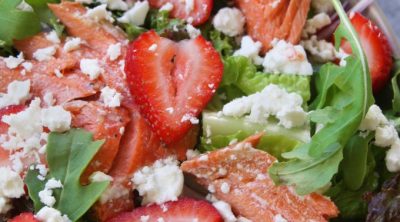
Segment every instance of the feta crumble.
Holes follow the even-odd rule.
[[[143,25],[145,21],[146,16],[150,8],[147,0],[143,1],[139,1],[135,2],[134,6],[123,14],[122,17],[118,18],[118,21],[122,23],[126,23],[139,26]]]
[[[223,201],[218,200],[218,201],[212,203],[212,205],[216,208],[223,218],[225,222],[236,222],[237,218],[235,216],[232,212],[231,206],[227,203]]]
[[[330,24],[331,24],[331,20],[329,16],[325,12],[317,14],[312,18],[307,20],[304,28],[302,32],[302,37],[307,38],[308,36],[316,34],[317,31],[326,26]]]
[[[14,171],[7,167],[0,167],[0,214],[4,214],[8,212],[12,207],[10,200],[12,198],[18,198],[24,195],[24,184],[22,179],[18,173]]]
[[[398,138],[388,151],[385,158],[386,165],[387,169],[391,172],[396,172],[400,171],[400,141]]]
[[[198,150],[196,150],[188,149],[186,153],[186,158],[189,160],[193,159],[201,154],[200,153]]]
[[[317,62],[325,63],[326,62],[333,61],[340,56],[338,54],[333,44],[324,40],[319,40],[318,41],[317,36],[313,35],[310,39],[301,41],[301,45],[303,46],[306,51],[308,51]]]
[[[101,93],[100,97],[101,99],[104,103],[106,107],[119,107],[121,103],[121,101],[122,95],[114,89],[111,88],[107,86],[102,89],[101,88]]]
[[[42,222],[72,222],[68,219],[67,215],[62,215],[62,213],[56,209],[46,206],[42,208],[41,208],[37,214],[34,217]]]
[[[98,171],[94,172],[89,178],[91,182],[100,182],[109,181],[113,181],[113,178],[110,176],[100,171]]]
[[[99,2],[103,4],[107,4],[107,7],[112,10],[117,10],[126,11],[128,9],[128,5],[125,1],[121,0],[98,0]]]
[[[289,93],[284,89],[274,84],[270,84],[264,88],[261,92],[250,95],[246,97],[239,98],[232,101],[224,106],[222,111],[225,116],[239,117],[246,116],[250,121],[259,123],[266,122],[269,116],[275,116],[280,122],[278,123],[286,128],[290,128],[303,126],[306,122],[307,118],[307,114],[302,107],[303,100],[301,96],[295,93]]]
[[[14,81],[10,83],[7,87],[7,92],[6,94],[0,93],[0,108],[3,108],[12,105],[17,105],[24,104],[30,97],[30,80],[27,80],[23,81]]]
[[[193,25],[189,24],[188,23],[185,27],[185,28],[188,33],[190,38],[193,39],[197,37],[201,34],[200,30],[196,29]]]
[[[108,47],[107,52],[107,56],[109,57],[110,61],[115,61],[119,56],[120,58],[121,52],[121,43],[115,43],[117,44],[112,44]]]
[[[51,46],[49,47],[43,48],[36,50],[33,54],[33,58],[37,60],[38,61],[47,61],[51,59],[56,52],[56,48],[55,46]]]
[[[52,31],[46,34],[46,39],[55,44],[59,44],[61,42],[55,30]]]
[[[105,4],[101,4],[101,5],[94,7],[96,8],[88,9],[85,15],[84,16],[91,19],[96,22],[107,21],[112,23],[114,20],[112,16],[111,12],[107,11],[107,5]]]
[[[389,123],[386,117],[384,116],[380,107],[374,104],[369,109],[364,119],[363,119],[359,128],[359,130],[364,131],[368,130],[369,131],[375,131],[379,126],[383,126],[388,124]]]
[[[63,187],[63,186],[59,180],[55,180],[53,177],[46,182],[45,187],[43,190],[38,193],[40,200],[44,205],[51,207],[53,207],[56,202],[56,200],[54,196],[53,195],[53,189],[58,189]]]
[[[80,62],[80,68],[83,73],[88,75],[90,78],[90,80],[93,80],[98,78],[103,71],[103,69],[101,68],[97,59],[82,59]]]
[[[7,68],[11,69],[15,69],[16,68],[22,63],[25,61],[24,58],[24,56],[22,52],[20,53],[19,53],[17,57],[11,56],[10,56],[6,58],[4,58],[4,62],[5,62]]]
[[[283,40],[276,40],[276,39],[272,43],[273,47],[265,56],[263,64],[264,68],[264,72],[269,73],[280,74],[284,74],[313,75],[313,70],[312,65],[308,62],[306,54],[304,48],[300,45],[293,45]]]
[[[183,181],[184,183],[183,173],[179,167],[179,163],[174,157],[170,157],[162,160],[157,160],[153,165],[149,167],[145,167],[135,173],[132,179],[133,184],[139,192],[140,195],[143,196],[143,204],[156,203],[161,204],[167,201],[175,201],[182,192],[183,188]]]
[[[382,127],[378,127],[375,132],[375,145],[381,147],[388,147],[392,145],[398,139],[398,135],[397,131],[393,125],[389,124],[387,125]]]
[[[241,45],[239,50],[235,51],[233,55],[236,56],[243,56],[249,58],[253,61],[253,63],[257,65],[261,65],[263,62],[263,58],[260,57],[259,54],[262,47],[262,46],[261,42],[257,41],[255,41],[249,36],[243,36],[243,37],[241,40]]]
[[[173,4],[172,4],[169,2],[165,3],[159,10],[160,11],[171,11],[173,8],[174,7]]]
[[[215,16],[212,22],[215,29],[225,34],[225,35],[233,37],[242,34],[244,31],[245,19],[242,13],[239,9],[235,8],[232,8],[227,7],[220,9],[216,15]]]
[[[82,40],[79,38],[69,38],[64,45],[63,49],[65,52],[69,52],[79,49],[81,44],[82,44]]]
[[[53,107],[46,108],[42,110],[41,115],[42,121],[42,125],[46,127],[52,132],[64,132],[70,129],[72,118],[71,113],[67,111],[61,106],[51,106]]]

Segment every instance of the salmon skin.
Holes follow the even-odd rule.
[[[200,184],[211,189],[212,193],[217,199],[222,200],[230,204],[235,214],[242,216],[254,222],[275,222],[277,217],[281,217],[289,221],[303,222],[314,221],[323,222],[338,215],[338,210],[334,203],[322,195],[314,193],[304,196],[298,196],[292,188],[287,186],[276,186],[268,174],[268,169],[273,163],[277,161],[276,158],[263,151],[252,148],[257,141],[259,135],[240,143],[235,144],[229,147],[208,153],[191,160],[186,161],[181,165],[181,169],[185,172],[194,175]],[[228,190],[223,190],[222,186],[229,187]]]

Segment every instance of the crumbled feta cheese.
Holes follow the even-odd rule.
[[[56,47],[52,46],[46,48],[42,48],[37,50],[33,53],[33,58],[37,60],[38,61],[47,61],[51,59],[56,52]]]
[[[351,56],[345,52],[340,48],[336,55],[338,59],[339,58],[340,59],[340,63],[338,64],[342,67],[345,67],[347,64],[347,60],[346,62],[347,57]]]
[[[135,173],[132,179],[132,181],[141,196],[143,196],[143,204],[155,203],[159,204],[163,203],[167,201],[175,201],[182,192],[184,179],[183,174],[178,165],[179,165],[178,161],[171,157],[165,159],[156,161],[153,165],[149,167],[145,167]]]
[[[386,156],[385,160],[387,169],[391,172],[396,172],[400,171],[400,141],[398,138],[393,145],[391,147],[387,153]]]
[[[44,95],[43,99],[47,106],[49,107],[54,105],[55,101],[53,94],[54,93],[48,92]]]
[[[47,206],[52,207],[56,202],[56,200],[54,196],[53,195],[53,191],[49,189],[45,189],[41,191],[38,194],[41,203],[42,203]]]
[[[4,94],[0,93],[0,108],[3,108],[12,105],[17,105],[24,104],[30,97],[30,80],[25,80],[27,81],[14,81],[10,83],[7,87],[7,94]]]
[[[70,112],[66,111],[62,106],[54,106],[47,108],[43,109],[41,114],[42,122],[43,126],[47,127],[52,132],[64,132],[70,129],[72,117]]]
[[[286,128],[290,128],[303,126],[306,122],[307,116],[302,107],[303,100],[301,96],[295,93],[289,93],[284,89],[274,84],[270,84],[261,91],[261,92],[253,94],[249,96],[236,99],[225,105],[222,111],[225,116],[241,117],[249,114],[246,118],[253,122],[266,122],[269,116],[273,115],[281,122],[278,122]]]
[[[309,37],[308,36],[316,34],[317,31],[326,26],[330,24],[331,24],[331,20],[329,16],[325,13],[318,13],[320,14],[316,14],[313,18],[307,20],[304,28],[302,32],[302,36],[305,38]]]
[[[18,198],[24,195],[24,183],[22,179],[19,174],[7,167],[0,167],[0,197],[11,198]]]
[[[224,182],[221,184],[220,190],[221,188],[221,192],[226,194],[229,193],[230,189],[230,185],[228,183]]]
[[[156,51],[157,47],[158,47],[157,44],[152,44],[148,49],[148,50],[153,52]]]
[[[34,65],[30,62],[23,62],[22,65],[25,70],[29,72],[32,70],[33,66]]]
[[[100,203],[104,204],[105,203],[112,200],[117,199],[121,197],[129,195],[129,191],[126,187],[121,185],[117,183],[115,183],[108,187],[103,193],[100,198]]]
[[[109,181],[113,181],[113,178],[110,176],[100,171],[98,171],[94,172],[89,178],[91,182],[100,182]]]
[[[150,8],[147,0],[143,1],[139,1],[135,2],[134,6],[123,14],[122,17],[118,18],[118,21],[122,23],[126,23],[139,26],[143,25],[147,14]]]
[[[50,41],[55,44],[59,44],[61,42],[55,30],[52,31],[46,34],[46,39]]]
[[[14,150],[18,148],[23,148],[27,152],[32,149],[40,149],[41,147],[40,141],[42,140],[41,135],[43,131],[41,119],[41,111],[40,104],[41,102],[39,98],[35,98],[30,104],[28,108],[18,113],[4,116],[2,117],[2,121],[6,123],[10,126],[8,130],[8,140],[2,143],[2,147],[8,150]]]
[[[394,142],[398,139],[398,135],[396,130],[394,126],[389,124],[382,127],[378,127],[375,132],[375,145],[381,147],[388,147],[394,144]]]
[[[193,39],[197,37],[201,34],[200,30],[196,29],[193,25],[189,24],[187,24],[185,28],[188,33],[190,38]]]
[[[126,11],[128,9],[128,5],[125,1],[121,0],[99,0],[99,2],[103,4],[107,4],[107,7],[112,10],[117,10]]]
[[[148,222],[148,221],[150,218],[150,216],[148,215],[144,215],[140,217],[140,222]]]
[[[6,63],[7,68],[12,69],[16,68],[22,63],[25,61],[24,58],[24,56],[22,52],[20,53],[19,53],[17,57],[11,56],[10,56],[6,58],[4,58],[4,62]]]
[[[187,14],[190,14],[194,9],[194,0],[184,0],[185,2],[185,10]]]
[[[71,222],[66,215],[62,215],[62,213],[56,209],[46,206],[42,208],[39,211],[34,217],[42,222]]]
[[[371,131],[375,131],[379,126],[383,126],[388,124],[388,122],[387,118],[383,115],[382,111],[379,106],[378,106],[374,104],[369,109],[359,128],[359,130],[364,131],[368,130]]]
[[[308,62],[306,54],[304,48],[300,45],[293,45],[283,40],[273,40],[273,47],[265,56],[263,64],[264,68],[264,72],[268,73],[281,74],[288,74],[309,75],[313,75],[313,70],[312,65]]]
[[[82,59],[80,62],[80,68],[83,73],[88,75],[90,78],[90,80],[93,80],[98,78],[99,76],[103,71],[103,69],[101,68],[97,59]]]
[[[304,40],[300,43],[304,48],[306,50],[311,54],[316,61],[323,63],[331,61],[334,61],[337,57],[337,53],[335,48],[333,44],[324,40],[319,40],[318,41],[317,36],[313,35],[309,40]]]
[[[241,41],[241,44],[240,49],[234,52],[234,56],[242,56],[250,58],[253,62],[253,63],[257,65],[261,65],[263,61],[263,60],[259,55],[262,46],[261,42],[257,41],[253,41],[253,39],[249,36],[244,36]]]
[[[12,203],[11,205],[10,200],[9,198],[1,197],[0,198],[0,214],[6,214],[12,207]]]
[[[213,25],[215,29],[229,36],[233,37],[242,34],[244,30],[245,20],[245,19],[242,13],[239,9],[235,8],[230,8],[226,7],[221,9],[220,9],[213,19]]]
[[[287,220],[286,219],[281,216],[283,215],[278,214],[274,216],[274,222],[287,222]]]
[[[88,9],[85,15],[84,16],[91,19],[96,22],[107,21],[112,23],[114,20],[111,12],[107,11],[107,6],[106,4],[102,4],[92,9]]]
[[[189,160],[194,158],[200,155],[200,152],[197,150],[188,149],[186,153],[186,158]]]
[[[312,0],[311,3],[312,7],[314,8],[316,12],[323,12],[327,13],[333,11],[334,9],[333,5],[330,1],[324,0]]]
[[[44,177],[47,175],[48,171],[48,170],[45,165],[41,164],[39,164],[35,167],[38,171],[39,169],[39,174]]]
[[[107,86],[102,89],[101,88],[101,93],[100,97],[104,103],[106,107],[119,107],[121,103],[121,99],[122,95],[115,90]]]
[[[69,38],[65,43],[63,49],[66,52],[70,52],[74,50],[76,50],[80,48],[80,44],[82,44],[82,40],[79,38]]]
[[[173,8],[174,7],[173,4],[172,4],[169,2],[165,3],[159,10],[160,11],[171,11]]]
[[[184,122],[189,121],[193,124],[197,124],[199,123],[199,119],[195,117],[190,114],[187,114],[183,115],[183,116],[181,120],[181,122]]]
[[[28,12],[32,12],[34,11],[32,7],[32,6],[25,2],[27,1],[23,0],[22,0],[20,4],[15,8],[18,9],[22,11]]]
[[[117,44],[112,44],[108,47],[107,51],[107,55],[111,61],[115,61],[121,54],[121,43],[115,43]]]
[[[234,214],[232,213],[231,206],[227,203],[223,201],[217,201],[212,203],[213,205],[218,211],[224,219],[225,222],[236,222],[237,219],[236,218]]]

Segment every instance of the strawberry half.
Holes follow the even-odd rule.
[[[363,16],[359,13],[355,13],[351,18],[351,21],[355,29],[359,36],[360,40],[368,61],[371,77],[373,90],[375,93],[380,91],[386,84],[390,77],[390,72],[393,64],[392,55],[392,51],[389,43],[384,33],[371,21]],[[347,53],[351,54],[352,50],[349,42],[346,41],[342,43],[341,48]]]
[[[177,201],[167,202],[161,205],[152,205],[138,208],[128,213],[123,213],[112,219],[108,222],[125,222],[138,221],[157,222],[162,220],[157,220],[161,218],[166,222],[186,222],[190,221],[209,222],[224,222],[221,216],[215,208],[211,204],[206,201],[202,200],[198,200],[187,198],[183,198]]]
[[[34,218],[34,215],[30,212],[24,212],[26,213],[22,213],[19,215],[10,220],[9,222],[39,222],[38,220]]]
[[[140,108],[141,113],[151,125],[152,129],[165,143],[169,144],[177,141],[184,137],[191,127],[199,122],[197,118],[212,97],[221,82],[223,73],[223,64],[218,53],[209,42],[200,36],[195,39],[181,41],[177,43],[165,38],[161,37],[154,31],[150,31],[143,34],[135,41],[131,43],[127,53],[125,71],[127,75],[127,81],[130,88],[131,92]]]
[[[192,20],[191,23],[196,26],[202,24],[207,21],[210,16],[213,6],[213,0],[149,0],[150,6],[157,8],[163,7],[162,6],[167,3],[171,3],[173,6],[171,13],[171,17],[187,20],[187,21]]]

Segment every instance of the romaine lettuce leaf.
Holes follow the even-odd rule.
[[[305,104],[310,98],[310,79],[309,77],[294,75],[286,75],[268,74],[257,71],[257,67],[248,58],[241,56],[232,56],[225,59],[224,64],[224,73],[222,82],[220,87],[225,92],[229,92],[232,88],[236,91],[240,91],[245,95],[253,94],[262,90],[269,84],[275,84],[280,86],[288,91],[297,93],[301,95]]]

